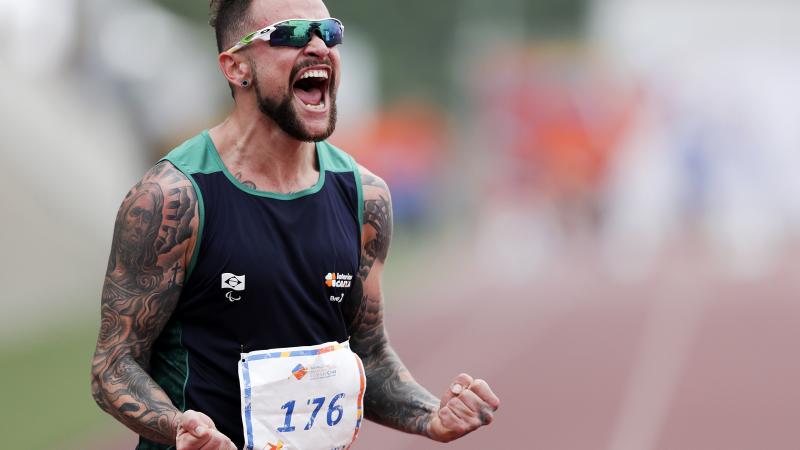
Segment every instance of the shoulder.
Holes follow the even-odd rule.
[[[363,237],[365,242],[370,242],[371,239],[377,239],[384,249],[382,253],[385,257],[393,227],[393,217],[391,195],[387,183],[381,178],[363,166],[359,165],[363,195],[362,213]]]
[[[364,166],[358,163],[350,154],[326,141],[318,142],[321,157],[325,159],[325,169],[331,171],[349,171],[354,172],[363,192],[363,202],[373,201],[382,198],[388,202],[390,198],[390,192],[387,183],[380,177]]]
[[[175,164],[170,161],[165,159],[160,161],[153,166],[144,174],[140,180],[131,190],[131,192],[150,186],[156,185],[160,187],[165,196],[170,195],[173,189],[184,187],[193,187],[187,175],[177,168]]]
[[[208,131],[204,131],[185,141],[173,149],[160,161],[158,165],[163,164],[164,161],[168,161],[178,170],[188,177],[196,173],[209,173],[221,170],[220,164],[217,158],[215,158],[212,150],[213,144],[207,132]]]
[[[319,141],[316,145],[325,170],[333,172],[353,172],[357,170],[357,164],[352,156],[345,151],[327,141]]]
[[[187,176],[168,161],[162,160],[148,170],[136,184],[129,191],[122,203],[120,213],[123,213],[135,205],[140,208],[144,206],[165,221],[159,225],[166,227],[169,222],[184,219],[188,216],[194,216],[197,206],[197,196],[193,185]]]
[[[364,194],[364,201],[375,200],[382,197],[386,202],[390,201],[390,191],[386,182],[380,177],[361,164],[357,164],[357,166]]]
[[[157,286],[170,286],[180,284],[184,277],[186,267],[197,237],[198,219],[197,198],[192,185],[185,175],[174,167],[170,162],[162,161],[151,168],[130,190],[122,202],[118,210],[107,274],[109,287],[114,286],[129,293],[144,292]],[[166,271],[171,268],[174,272],[171,278]]]

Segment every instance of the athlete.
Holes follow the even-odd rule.
[[[118,212],[101,302],[101,326],[92,367],[92,392],[99,406],[141,436],[137,449],[347,449],[356,437],[363,418],[446,443],[491,422],[500,401],[485,381],[461,373],[438,399],[416,382],[390,346],[383,325],[381,277],[392,234],[391,196],[385,182],[326,141],[334,130],[343,28],[320,0],[223,0],[212,2],[212,20],[219,50],[219,65],[230,86],[236,104],[222,123],[186,141],[148,171],[126,196]]]

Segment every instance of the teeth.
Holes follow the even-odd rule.
[[[321,104],[315,105],[305,104],[305,106],[311,109],[320,110],[324,110],[325,108],[325,103],[323,102],[319,103]]]
[[[306,72],[300,77],[300,79],[313,78],[319,78],[328,79],[328,75],[327,71],[323,70],[310,70]]]

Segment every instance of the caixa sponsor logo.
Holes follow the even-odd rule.
[[[329,287],[338,288],[347,288],[351,287],[353,276],[352,274],[334,273],[328,273],[325,277],[325,285]]]

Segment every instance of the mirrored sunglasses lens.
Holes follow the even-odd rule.
[[[301,47],[305,46],[309,41],[309,31],[311,27],[311,22],[301,21],[288,21],[284,23],[277,25],[270,37],[270,41],[272,45],[282,46]]]
[[[343,31],[341,24],[337,21],[332,19],[328,19],[319,23],[319,31],[322,38],[326,45],[330,47],[342,43]]]
[[[280,46],[303,47],[308,44],[311,38],[311,32],[317,32],[321,37],[329,48],[342,42],[343,28],[339,22],[331,19],[320,21],[291,20],[278,25],[270,37],[271,45]]]

